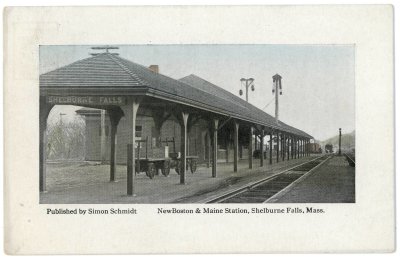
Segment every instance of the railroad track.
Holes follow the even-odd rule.
[[[228,193],[212,199],[205,203],[262,203],[266,202],[272,198],[277,194],[282,191],[286,189],[295,182],[300,180],[304,176],[319,165],[330,158],[332,155],[325,155],[314,159],[286,170],[278,174],[274,175]]]
[[[355,158],[353,154],[345,153],[344,154],[348,162],[351,167],[355,167]]]

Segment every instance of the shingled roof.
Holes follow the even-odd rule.
[[[135,63],[110,53],[104,53],[81,60],[60,68],[41,75],[39,80],[41,95],[58,94],[75,94],[92,93],[97,94],[134,95],[139,93],[156,97],[210,111],[246,121],[277,129],[308,138],[312,138],[311,136],[280,121],[278,125],[273,117],[225,90],[193,75],[177,80],[152,71],[146,67]]]
[[[202,78],[196,75],[192,74],[183,78],[179,79],[179,81],[184,82],[198,89],[212,94],[217,97],[230,101],[233,104],[239,105],[247,109],[251,110],[253,114],[257,117],[269,122],[269,123],[276,124],[275,118],[249,103],[241,98],[222,88],[217,86]],[[279,120],[279,124],[278,124],[281,129],[284,128],[284,131],[290,132],[298,135],[305,136],[311,138],[313,137],[304,132],[300,130],[290,126]]]

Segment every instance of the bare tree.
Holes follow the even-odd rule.
[[[73,121],[65,123],[61,120],[54,124],[49,124],[47,130],[47,137],[48,141],[47,150],[47,159],[69,159],[80,160],[84,159],[85,129],[85,123],[83,119],[76,117]]]

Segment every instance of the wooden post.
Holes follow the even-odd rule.
[[[136,140],[134,145],[136,146],[136,143],[138,143],[137,146],[137,157],[136,159],[138,163],[137,166],[135,163],[134,172],[135,176],[139,173],[141,172],[140,159],[141,148],[142,142],[140,141],[136,142]],[[133,155],[134,158],[135,154],[135,152]]]
[[[237,172],[238,170],[238,139],[239,123],[236,121],[233,122],[234,130],[234,172]]]
[[[255,137],[254,146],[254,150],[258,150],[258,145],[257,134],[255,134],[254,137]]]
[[[187,127],[188,129],[188,123],[189,113],[185,112],[181,112],[182,117],[181,126],[181,147],[180,149],[181,153],[181,157],[180,180],[180,184],[185,184],[186,165],[187,161],[187,136],[188,132]]]
[[[276,135],[277,139],[277,154],[276,161],[279,162],[279,142],[280,142],[279,138],[279,134],[278,130]]]
[[[299,157],[301,157],[301,151],[302,147],[301,143],[301,139],[299,139]]]
[[[264,129],[261,130],[260,141],[260,167],[263,167],[264,163]]]
[[[133,149],[134,151],[134,144],[127,144],[127,194],[128,196],[132,196],[134,192],[133,187],[133,182],[134,180],[133,173],[135,161],[134,154]]]
[[[116,181],[115,177],[116,167],[116,155],[117,135],[117,130],[120,119],[123,113],[119,113],[111,110],[109,112],[108,111],[111,125],[111,129],[110,134],[111,134],[110,145],[110,182],[114,182]]]
[[[249,169],[252,169],[253,167],[253,140],[254,128],[252,125],[250,128],[249,137],[248,152],[249,152],[248,156],[249,164]]]
[[[297,158],[300,158],[300,139],[298,139],[297,142]]]
[[[282,132],[280,142],[281,146],[279,147],[281,147],[280,152],[281,160],[284,161],[284,156],[283,158],[284,154],[284,135]]]
[[[46,131],[47,127],[47,121],[48,115],[50,112],[53,106],[46,103],[46,99],[45,95],[40,97],[39,118],[39,191],[42,192],[46,192],[46,165],[47,151],[46,153],[47,147],[47,135]]]
[[[135,178],[133,172],[136,168],[135,159],[135,152],[136,118],[140,103],[140,100],[135,98],[136,99],[130,100],[129,104],[121,107],[127,120],[127,124],[130,129],[128,134],[127,147],[127,156],[128,154],[127,161],[127,196],[134,196],[134,186]]]
[[[286,147],[286,137],[283,133],[282,138],[282,161],[285,161]]]
[[[308,150],[309,148],[308,141],[306,138],[305,143],[305,154],[306,158],[308,155]]]
[[[272,164],[272,160],[273,148],[273,138],[272,129],[270,132],[270,141],[269,156],[269,164]]]
[[[308,156],[308,151],[310,148],[308,144],[308,139],[306,139],[306,156]]]
[[[295,159],[296,157],[296,139],[293,135],[292,140],[292,149],[293,147],[292,155],[292,159]]]
[[[218,127],[219,121],[218,119],[214,119],[212,124],[213,128],[213,157],[212,172],[212,176],[214,179],[217,175],[217,160],[218,146],[217,142],[218,138]]]
[[[291,154],[291,158],[294,159],[295,157],[294,158],[295,147],[294,142],[295,144],[295,140],[294,136],[292,136],[291,145],[292,149]]]
[[[151,137],[154,137],[156,140],[155,146],[157,147],[161,147],[161,129],[164,123],[171,115],[171,113],[167,113],[164,109],[154,108],[156,109],[152,109],[151,113],[154,123],[154,135]]]
[[[100,112],[101,112],[100,121],[100,159],[102,163],[105,163],[106,159],[106,140],[105,121],[105,113],[106,111],[102,109]]]
[[[206,133],[206,138],[207,146],[206,144],[207,152],[207,168],[209,168],[211,163],[211,144],[210,146],[211,140],[211,135],[208,133]]]

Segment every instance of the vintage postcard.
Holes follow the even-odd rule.
[[[394,214],[393,11],[391,6],[262,6],[82,7],[5,8],[5,249],[8,254],[104,254],[324,252],[389,252],[394,250],[395,221]],[[67,230],[75,239],[57,234]],[[239,15],[244,12],[250,14],[251,20]]]

